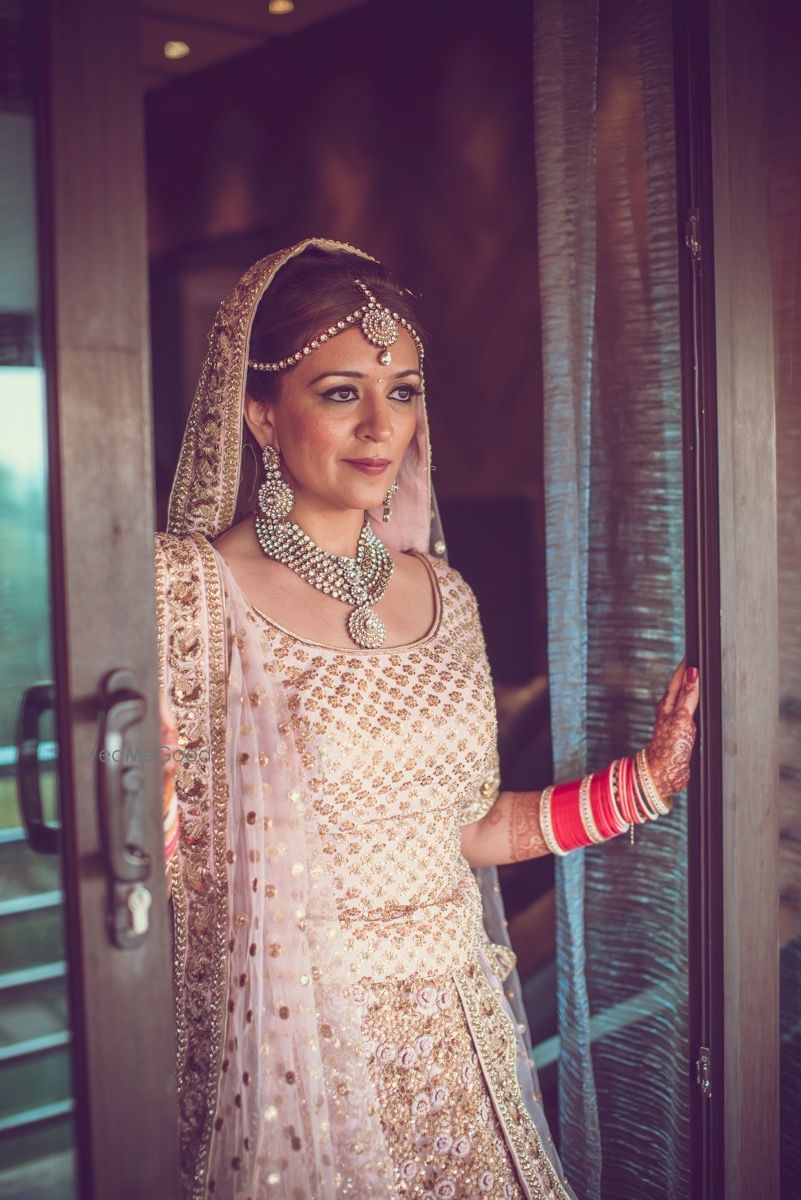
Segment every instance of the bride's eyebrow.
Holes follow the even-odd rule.
[[[368,378],[365,374],[353,371],[343,370],[344,371],[327,372],[319,375],[310,380],[311,385],[325,378],[332,377],[339,377]],[[420,375],[419,369],[409,369],[394,374],[389,378],[396,379],[411,375]]]

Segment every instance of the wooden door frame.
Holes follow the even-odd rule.
[[[723,750],[722,756],[724,901],[724,1127],[726,1200],[779,1196],[779,1052],[778,825],[778,584],[774,367],[768,179],[766,8],[757,0],[712,0],[710,7],[710,53],[719,473]]]
[[[692,1200],[720,1200],[724,1175],[722,1065],[724,1058],[723,1021],[723,968],[722,755],[719,504],[712,187],[708,6],[705,0],[677,0],[674,9],[677,213],[679,268],[685,511],[686,634],[688,659],[699,665],[702,683],[697,764],[688,795],[688,905],[689,997],[691,1164]],[[703,1058],[708,1056],[708,1087],[703,1087]]]
[[[775,421],[768,195],[765,16],[757,0],[678,0],[676,7],[677,148],[680,240],[696,234],[700,253],[683,252],[680,266],[687,500],[688,649],[699,658],[703,685],[700,762],[690,837],[691,1034],[694,1058],[702,1045],[711,1049],[709,1097],[693,1085],[693,1200],[770,1199],[779,1195],[778,672]],[[698,225],[687,226],[694,211]]]
[[[39,0],[37,56],[41,85],[39,175],[43,331],[51,457],[51,541],[53,548],[54,671],[57,682],[65,918],[72,1034],[79,1195],[85,1200],[104,1200],[112,1196],[178,1197],[178,1134],[170,935],[163,869],[153,574],[153,457],[148,348],[147,259],[139,7],[133,0]],[[150,931],[142,946],[128,951],[112,946],[107,926],[108,889],[100,838],[97,790],[98,695],[101,678],[120,665],[133,668],[150,716],[136,729],[149,796],[144,842],[152,858]]]

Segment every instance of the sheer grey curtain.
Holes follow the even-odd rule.
[[[668,0],[538,0],[534,8],[535,125],[545,401],[544,425],[550,676],[555,778],[568,779],[648,742],[656,702],[683,650],[682,478],[676,215],[674,168],[671,12]],[[686,1197],[689,1193],[685,804],[680,799],[671,817],[607,846],[570,856],[557,867],[557,953],[560,1039],[560,1142],[567,1175],[582,1199]]]

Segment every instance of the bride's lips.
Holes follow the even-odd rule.
[[[363,459],[343,460],[368,475],[378,475],[384,472],[391,465],[391,461],[383,458],[361,458]]]

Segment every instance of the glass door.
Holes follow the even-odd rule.
[[[23,17],[21,4],[4,1],[0,10],[3,29],[3,90],[0,105],[0,158],[3,162],[0,240],[0,551],[3,568],[0,613],[0,897],[0,1195],[75,1197],[74,1118],[61,860],[58,833],[60,796],[54,723],[55,677],[53,658],[47,400],[42,352],[37,233],[36,139],[31,21]]]
[[[177,1196],[177,1130],[167,905],[162,875],[151,540],[152,488],[147,470],[119,464],[152,459],[146,378],[144,200],[137,130],[141,121],[134,6],[123,1],[110,13],[93,0],[64,6],[0,0],[0,527],[0,1193],[4,1200],[96,1200],[114,1195]],[[113,224],[124,251],[109,259],[110,240],[98,213]],[[97,422],[97,408],[113,395],[113,421]],[[109,270],[116,268],[116,288],[109,286]]]

